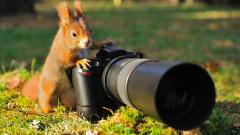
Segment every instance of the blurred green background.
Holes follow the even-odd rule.
[[[209,71],[215,82],[217,90],[217,104],[207,126],[201,128],[203,133],[209,135],[240,135],[239,125],[240,121],[240,17],[240,0],[82,0],[86,17],[94,33],[94,37],[99,41],[108,38],[118,41],[123,48],[130,50],[142,51],[146,57],[161,60],[177,60],[194,62],[200,64]],[[23,3],[22,0],[1,0],[0,9],[0,73],[4,73],[19,69],[25,68],[29,70],[34,67],[31,64],[36,62],[35,70],[39,70],[42,66],[50,47],[55,34],[58,28],[58,18],[55,7],[60,0],[25,0]],[[142,129],[148,134],[151,130],[158,133],[158,124],[151,123],[157,125],[148,127]],[[20,99],[2,98],[6,95],[3,91],[0,96],[6,104],[10,100],[16,101]],[[123,115],[131,114],[135,111],[124,110]],[[115,127],[111,129],[113,125],[105,127],[107,131],[114,131]],[[49,118],[39,117],[44,121],[51,123]],[[19,128],[13,128],[14,132],[22,128],[19,122]],[[30,129],[22,129],[25,134]],[[68,119],[63,113],[60,117]],[[55,131],[50,127],[49,131]],[[58,125],[53,123],[52,127]],[[11,121],[15,122],[15,119]]]
[[[124,0],[107,0],[103,1],[99,0],[92,1],[88,0],[83,0],[85,14],[97,40],[102,40],[106,38],[111,38],[120,42],[121,46],[127,49],[142,51],[146,57],[165,60],[184,60],[202,63],[209,61],[217,61],[238,63],[240,58],[240,40],[239,35],[240,21],[239,23],[240,13],[239,7],[234,7],[240,2],[237,0],[204,0],[200,1],[192,0]],[[0,59],[1,71],[9,70],[17,66],[28,67],[34,57],[37,61],[38,68],[42,65],[58,27],[58,18],[55,9],[55,5],[60,1],[54,0],[49,1],[45,0],[27,0],[23,3],[18,0],[7,1],[7,0],[2,1],[6,3],[0,5]],[[210,7],[206,3],[210,4],[215,6]],[[4,4],[6,8],[4,11]],[[18,5],[15,4],[22,3]]]

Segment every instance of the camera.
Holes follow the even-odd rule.
[[[72,68],[68,73],[71,82],[75,90],[76,102],[76,108],[79,115],[91,121],[95,121],[109,115],[111,109],[113,111],[122,106],[127,105],[143,112],[149,116],[166,124],[176,129],[186,130],[194,128],[201,125],[210,115],[215,103],[215,98],[216,96],[214,83],[207,71],[198,65],[187,62],[171,61],[161,61],[142,58],[143,54],[136,52],[130,52],[123,49],[118,46],[112,45],[104,45],[98,52],[95,58],[91,59],[91,67],[87,70],[80,70],[76,67]]]

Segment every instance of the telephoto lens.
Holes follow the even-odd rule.
[[[133,107],[158,120],[176,129],[183,130],[193,129],[194,128],[201,125],[210,115],[215,103],[215,98],[216,96],[214,83],[207,71],[198,65],[187,62],[163,61],[139,58],[139,53],[133,52],[128,52],[117,46],[108,45],[101,48],[96,57],[92,61],[99,64],[93,64],[93,71],[97,74],[94,78],[99,80],[96,81],[85,83],[86,84],[95,86],[90,90],[95,94],[94,98],[90,97],[91,95],[85,97],[79,96],[83,100],[87,101],[87,97],[95,102],[87,105],[93,104],[99,108],[104,107],[107,103],[109,108],[115,104],[117,107],[121,103]],[[76,76],[73,80],[75,91],[79,90],[80,81],[75,78],[80,75],[76,73],[72,74]],[[100,101],[108,101],[104,104],[98,104],[97,100],[102,97],[98,92],[99,92],[106,97]],[[81,88],[81,91],[87,91],[89,87]]]
[[[128,105],[142,111],[155,119],[160,120],[168,125],[177,129],[185,130],[194,128],[202,124],[209,116],[215,104],[215,89],[213,81],[205,70],[199,66],[194,64],[182,62],[167,62],[144,59],[125,58],[109,63],[102,76],[105,88],[111,96]]]

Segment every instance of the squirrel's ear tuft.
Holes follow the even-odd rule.
[[[65,2],[61,2],[61,3],[57,5],[57,8],[58,14],[60,18],[60,24],[69,24],[72,20],[71,12],[69,7],[67,3]]]
[[[74,3],[74,14],[76,18],[79,18],[83,16],[83,8],[80,0],[75,0]]]

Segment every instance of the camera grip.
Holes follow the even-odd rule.
[[[78,113],[81,117],[85,117],[86,119],[90,121],[94,121],[95,119],[95,115],[97,114],[97,110],[95,94],[93,81],[93,77],[90,75],[88,74],[91,72],[79,72],[77,67],[74,67],[72,71],[72,81],[75,92],[76,100],[76,108]]]

